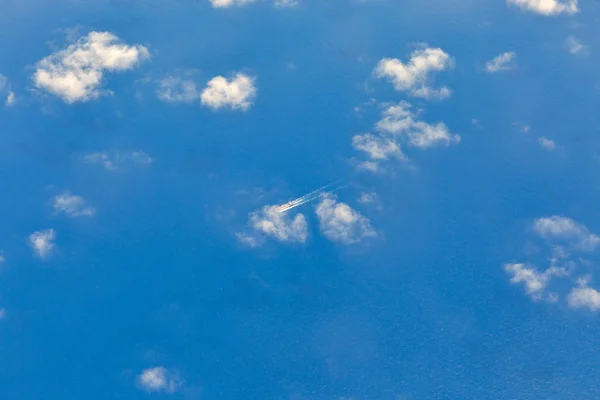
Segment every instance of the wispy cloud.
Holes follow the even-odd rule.
[[[66,103],[70,103],[93,100],[102,95],[110,92],[100,90],[105,72],[117,72],[131,69],[150,56],[148,49],[140,45],[131,46],[121,43],[118,37],[108,32],[91,32],[87,35],[82,37],[75,43],[60,51],[54,53],[38,62],[33,78],[36,87],[47,91],[63,99]]]
[[[580,42],[577,38],[573,36],[569,36],[566,41],[566,46],[568,50],[571,54],[578,55],[583,55],[587,53],[587,51],[588,47]]]
[[[531,11],[544,16],[555,16],[561,14],[574,14],[578,12],[578,0],[507,0],[507,5],[514,5],[526,10]]]
[[[257,90],[254,84],[255,78],[238,72],[235,77],[229,80],[222,76],[218,76],[210,80],[200,96],[202,105],[206,106],[213,109],[229,108],[234,110],[238,109],[245,111],[253,105],[252,101],[256,96]]]
[[[188,103],[200,100],[200,93],[196,86],[195,82],[191,80],[186,80],[173,76],[169,76],[161,80],[157,94],[159,99],[168,102],[183,102]]]
[[[515,52],[504,52],[486,63],[485,67],[487,72],[492,73],[511,70],[516,68],[516,64],[515,60],[517,56]]]
[[[522,283],[525,287],[526,292],[533,300],[540,300],[544,299],[552,301],[556,299],[556,295],[551,293],[547,294],[545,291],[550,280],[554,276],[565,276],[569,273],[563,268],[551,267],[542,272],[538,271],[533,267],[520,263],[514,264],[506,264],[504,268],[506,272],[512,275],[510,282],[514,284]]]
[[[122,151],[113,151],[109,152],[103,152],[91,153],[84,156],[83,159],[86,163],[99,165],[103,166],[106,170],[113,171],[119,170],[120,168],[133,165],[148,166],[153,162],[153,159],[146,153],[142,151],[120,152]]]
[[[54,229],[47,229],[32,233],[29,237],[29,243],[32,248],[37,256],[43,259],[47,258],[53,253],[55,246],[54,242],[56,238],[56,234]]]
[[[53,203],[54,209],[56,213],[62,213],[72,217],[87,216],[93,216],[96,211],[93,207],[89,206],[85,200],[80,196],[72,195],[68,193],[64,193],[53,197]]]
[[[551,240],[562,240],[572,247],[588,251],[594,250],[600,243],[600,237],[592,233],[582,224],[576,222],[568,217],[554,216],[539,218],[534,221],[533,228],[541,237]]]
[[[316,207],[316,213],[320,223],[320,227],[323,235],[331,241],[347,245],[361,242],[364,239],[378,236],[371,225],[369,219],[358,212],[343,202],[338,202],[335,196],[329,195],[322,200]]]
[[[544,149],[548,151],[551,151],[556,149],[556,144],[553,140],[545,138],[546,137],[539,137],[538,140],[539,145]]]
[[[451,93],[450,89],[444,86],[438,89],[433,89],[430,85],[433,73],[442,71],[453,67],[454,63],[451,57],[440,48],[428,48],[418,49],[411,53],[409,61],[405,64],[401,60],[394,58],[384,58],[380,60],[374,71],[375,76],[379,78],[386,78],[390,80],[397,91],[408,91],[411,95],[428,99],[443,99],[449,97]]]
[[[148,392],[156,392],[175,393],[182,385],[177,373],[172,372],[161,366],[145,369],[141,374],[137,376],[136,381],[140,388]]]

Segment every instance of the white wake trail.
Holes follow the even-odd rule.
[[[328,188],[338,183],[339,181],[324,186],[307,194],[289,202],[279,206],[274,210],[279,213],[288,211],[299,206],[307,203],[316,199]]]

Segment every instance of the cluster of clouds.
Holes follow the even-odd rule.
[[[69,104],[94,100],[104,95],[111,95],[112,91],[103,87],[107,74],[122,72],[134,69],[150,58],[150,52],[147,47],[139,44],[131,45],[124,43],[115,35],[109,32],[100,32],[92,31],[64,49],[55,52],[37,62],[32,78],[35,87],[58,97]],[[202,105],[214,110],[221,109],[241,110],[245,111],[252,106],[257,90],[255,83],[256,78],[243,73],[237,73],[229,78],[219,75],[209,80],[203,90],[199,90],[195,82],[172,76],[168,76],[160,81],[157,95],[159,99],[168,102],[191,102],[199,100]],[[8,80],[0,74],[0,94],[8,85]],[[14,93],[9,90],[6,104],[12,104],[15,100]],[[224,6],[235,5],[224,2]]]
[[[282,212],[277,212],[278,205],[270,205],[250,213],[248,225],[250,231],[237,233],[237,237],[239,241],[251,247],[261,246],[268,237],[280,242],[287,243],[305,243],[309,236],[309,230],[307,218],[302,213]],[[377,233],[372,227],[369,219],[345,203],[338,201],[335,195],[329,193],[322,195],[315,209],[321,233],[332,242],[347,245],[359,243],[366,239],[376,237]]]
[[[55,215],[61,214],[71,218],[82,217],[93,217],[96,213],[96,209],[90,205],[82,196],[74,195],[67,192],[55,196],[51,199]],[[52,256],[56,248],[55,242],[57,237],[56,229],[50,228],[37,231],[29,235],[28,240],[30,246],[36,256],[43,260],[45,260]]]
[[[172,76],[168,76],[161,81],[157,92],[158,98],[164,101],[173,103],[178,102],[190,103],[199,100],[202,105],[215,110],[222,109],[240,110],[245,111],[249,109],[252,105],[257,93],[257,89],[254,82],[256,78],[243,73],[238,73],[229,79],[222,76],[215,77],[208,81],[205,89],[199,91],[195,82],[191,80],[184,80],[180,78]]]
[[[532,225],[532,230],[551,250],[548,267],[541,270],[531,263],[509,263],[504,265],[504,269],[510,277],[510,283],[523,285],[526,294],[536,301],[558,302],[566,295],[566,304],[573,309],[586,308],[591,311],[600,311],[600,292],[589,286],[592,279],[590,268],[593,263],[586,257],[593,255],[600,247],[600,236],[590,232],[586,226],[567,217],[555,215],[536,219]],[[561,280],[560,284],[554,284],[557,280]]]
[[[459,143],[461,139],[459,135],[451,133],[449,129],[443,122],[429,123],[420,119],[421,110],[413,111],[411,103],[404,101],[394,104],[385,104],[380,118],[374,126],[376,134],[370,133],[361,133],[353,136],[352,143],[354,149],[364,154],[366,159],[359,162],[358,167],[373,172],[381,171],[383,163],[393,160],[400,161],[407,161],[408,157],[403,153],[402,146],[420,149],[426,149],[440,146],[445,147]]]

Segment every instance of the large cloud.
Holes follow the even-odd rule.
[[[332,194],[322,199],[316,208],[316,213],[319,220],[322,233],[331,241],[343,244],[351,244],[361,242],[363,239],[377,236],[368,219],[345,203],[338,202]]]
[[[523,9],[547,16],[552,16],[562,14],[574,14],[578,12],[578,0],[507,0],[507,4],[511,5],[515,5]]]
[[[392,58],[383,58],[378,64],[374,72],[377,77],[390,79],[394,87],[398,91],[407,91],[413,96],[431,99],[434,98],[442,99],[448,97],[451,93],[450,89],[444,86],[438,89],[434,89],[429,86],[432,74],[452,67],[455,64],[449,55],[439,48],[426,48],[415,50],[411,55],[410,60],[406,64],[398,59]]]
[[[91,32],[65,49],[52,54],[38,62],[33,78],[36,87],[43,89],[61,98],[68,103],[92,100],[107,92],[100,90],[105,71],[113,72],[129,70],[135,67],[143,60],[149,58],[149,52],[146,47],[139,45],[130,46],[120,42],[118,37],[108,32]]]
[[[257,90],[254,84],[255,78],[239,72],[233,79],[229,80],[222,76],[218,76],[210,80],[201,94],[201,103],[206,106],[215,109],[227,108],[234,109],[239,109],[246,111],[252,104],[252,100],[256,97]]]
[[[303,214],[297,214],[293,217],[287,212],[276,212],[279,206],[275,205],[264,206],[261,210],[250,213],[249,220],[249,225],[253,232],[252,234],[238,233],[237,236],[241,242],[252,247],[256,247],[262,244],[264,237],[271,237],[281,242],[295,243],[304,243],[308,235],[308,225],[306,219]]]

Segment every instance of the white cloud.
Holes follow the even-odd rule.
[[[1,74],[0,75],[0,93],[4,92],[8,92],[6,94],[5,106],[9,107],[15,104],[16,100],[16,97],[14,92],[10,90],[10,87],[9,82],[7,77]]]
[[[158,392],[175,393],[181,386],[178,376],[174,373],[161,366],[151,368],[144,370],[141,374],[137,376],[137,384],[144,390],[148,392]]]
[[[557,296],[554,294],[545,295],[545,290],[550,280],[554,276],[566,276],[567,272],[564,268],[552,267],[549,268],[543,272],[540,272],[533,268],[521,263],[514,264],[506,264],[503,269],[512,276],[510,282],[514,284],[523,283],[527,294],[535,300],[540,300],[545,298],[551,301]]]
[[[504,52],[486,63],[486,71],[490,73],[494,73],[514,69],[516,66],[515,60],[516,58],[516,53],[512,52]]]
[[[511,5],[515,5],[523,9],[547,16],[552,16],[562,14],[574,14],[578,12],[578,0],[507,0],[507,4]]]
[[[218,76],[210,80],[201,94],[201,103],[206,106],[215,109],[227,108],[234,109],[240,109],[245,111],[253,104],[252,101],[256,96],[257,90],[254,85],[255,78],[249,76],[238,72],[233,79],[229,80],[222,76]]]
[[[591,233],[584,225],[580,224],[569,218],[558,216],[540,218],[534,221],[533,228],[540,236],[546,239],[564,240],[569,242],[574,247],[584,250],[594,250],[600,243],[600,237]]]
[[[160,83],[157,93],[159,99],[168,102],[192,102],[200,99],[200,93],[197,89],[196,84],[190,80],[183,80],[176,77],[170,76],[163,79]]]
[[[375,76],[379,78],[388,78],[392,83],[396,91],[407,91],[413,96],[431,99],[435,98],[440,99],[447,98],[451,93],[450,89],[446,87],[438,89],[434,89],[429,86],[429,82],[432,74],[453,67],[454,63],[448,54],[439,48],[425,48],[416,50],[411,53],[411,57],[407,64],[395,58],[384,58],[380,60],[374,71]]]
[[[80,216],[93,216],[96,211],[93,207],[89,206],[85,200],[80,196],[71,195],[67,193],[63,193],[65,194],[58,195],[54,197],[54,209],[56,213],[63,213],[69,216],[75,217]]]
[[[306,219],[303,214],[297,214],[292,218],[288,212],[277,212],[278,205],[265,206],[260,210],[250,213],[249,220],[249,225],[256,235],[250,235],[239,232],[236,236],[241,242],[252,247],[256,247],[261,245],[263,236],[271,237],[281,242],[298,243],[304,243],[308,235],[308,225]]]
[[[294,0],[275,0],[275,3],[274,3],[276,7],[293,7],[298,5],[298,1]]]
[[[146,153],[142,151],[122,152],[102,152],[86,154],[83,158],[86,163],[102,165],[105,169],[113,171],[117,170],[124,166],[131,165],[149,166],[154,160]]]
[[[358,200],[359,203],[363,204],[367,204],[378,203],[379,201],[377,194],[375,192],[371,192],[367,193],[368,192],[362,192]]]
[[[359,213],[343,202],[338,202],[334,196],[330,195],[324,198],[317,206],[316,213],[319,219],[321,230],[325,237],[334,242],[345,244],[359,243],[362,239],[377,236],[370,223],[369,219]]]
[[[353,136],[352,143],[353,147],[357,150],[367,153],[370,158],[374,160],[386,160],[392,158],[404,159],[405,158],[399,146],[391,139],[385,138],[368,133],[364,133]]]
[[[33,78],[36,87],[43,89],[61,98],[68,103],[92,100],[107,92],[100,89],[105,71],[114,72],[132,69],[143,60],[149,58],[149,52],[146,47],[139,45],[130,46],[119,42],[119,38],[110,32],[91,32],[87,35],[82,37],[75,43],[60,51],[54,53],[38,62]]]
[[[2,319],[6,318],[6,314],[7,314],[5,309],[4,308],[0,308],[0,320],[4,320]]]
[[[5,105],[10,107],[14,105],[16,101],[16,97],[14,92],[10,91],[9,92],[5,101]]]
[[[416,120],[416,116],[410,109],[411,105],[404,101],[394,105],[390,106],[383,111],[382,118],[375,126],[381,131],[402,137],[406,140],[408,145],[421,148],[427,148],[439,145],[447,145],[460,142],[460,136],[451,134],[447,126],[443,123],[429,124],[423,121]]]
[[[41,258],[45,258],[49,257],[52,253],[55,247],[54,241],[57,236],[53,228],[44,230],[32,233],[29,237],[29,242],[36,255]]]
[[[573,36],[569,36],[566,41],[566,44],[567,48],[571,54],[578,55],[582,55],[586,53],[587,51],[587,46],[581,43],[578,39]]]
[[[0,263],[1,265],[4,261],[5,263],[5,259],[2,253],[0,251]]]
[[[555,142],[553,140],[545,138],[546,137],[542,137],[538,138],[538,140],[539,145],[544,149],[550,151],[555,150],[556,146]]]
[[[247,4],[252,3],[256,0],[209,0],[214,8],[226,8],[234,6],[241,6]]]
[[[600,292],[592,288],[581,286],[583,287],[574,288],[568,296],[567,300],[570,307],[575,309],[582,308],[587,308],[591,311],[600,311]]]
[[[222,8],[237,7],[256,2],[256,0],[209,0],[214,8]],[[274,0],[275,7],[292,7],[297,5],[299,3],[295,0]]]

